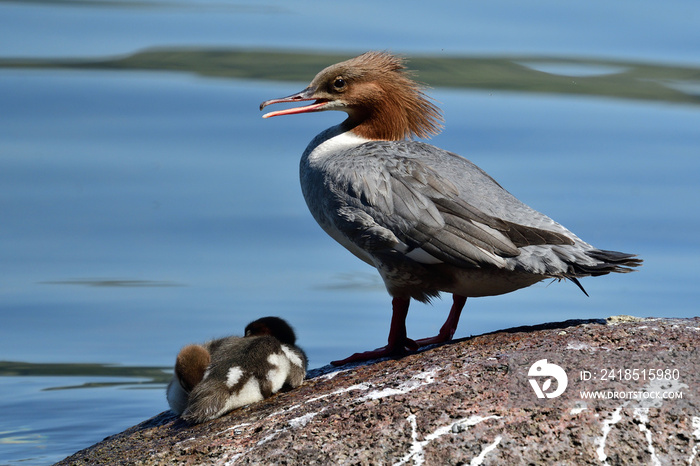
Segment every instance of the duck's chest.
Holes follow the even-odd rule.
[[[331,195],[334,186],[340,183],[340,180],[352,174],[347,171],[352,171],[351,163],[343,156],[350,150],[369,141],[357,136],[351,132],[343,130],[342,125],[338,125],[321,133],[313,139],[304,152],[300,162],[300,180],[303,195],[314,217],[321,223],[322,219],[320,217],[328,207],[327,203],[332,202]]]
[[[314,218],[326,233],[362,260],[368,263],[373,264],[370,256],[351,241],[345,228],[341,228],[338,223],[345,224],[347,219],[342,218],[350,214],[343,189],[346,177],[355,175],[352,160],[344,156],[348,151],[369,141],[347,132],[338,132],[336,128],[331,128],[314,139],[303,154],[300,164],[300,180],[303,195],[310,211]]]

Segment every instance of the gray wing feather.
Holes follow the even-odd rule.
[[[434,169],[420,157],[404,153],[399,155],[393,143],[367,143],[344,153],[342,158],[328,161],[342,166],[327,167],[326,173],[331,175],[327,181],[339,199],[341,215],[336,226],[354,242],[366,250],[397,249],[403,246],[409,251],[419,248],[441,261],[455,265],[475,267],[487,264],[503,267],[503,258],[519,256],[519,246],[542,244],[573,244],[573,240],[562,234],[506,221],[488,214],[461,197],[460,191],[452,181]],[[508,194],[494,181],[486,175],[489,191]]]

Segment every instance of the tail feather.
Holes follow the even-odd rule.
[[[604,275],[612,272],[621,273],[628,273],[634,271],[634,267],[642,266],[643,260],[638,258],[635,254],[631,254],[614,251],[593,249],[585,253],[588,257],[596,261],[594,264],[586,263],[568,262],[571,270],[563,276],[568,279],[578,286],[585,295],[589,296],[577,278],[577,277],[596,276]]]
[[[572,271],[571,276],[575,277],[594,276],[604,275],[612,272],[621,273],[625,273],[632,272],[634,268],[642,265],[643,260],[639,258],[634,254],[625,253],[614,251],[594,249],[586,252],[587,256],[596,261],[594,264],[570,263]]]
[[[569,277],[570,282],[571,281],[578,286],[578,287],[588,298],[589,296],[588,294],[582,285],[576,277]]]

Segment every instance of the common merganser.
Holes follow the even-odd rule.
[[[337,109],[347,113],[347,120],[316,135],[303,153],[300,166],[302,192],[313,217],[328,234],[360,259],[377,268],[393,301],[393,312],[387,346],[332,362],[337,365],[387,356],[400,355],[426,345],[448,341],[454,334],[466,298],[504,294],[550,278],[571,280],[585,292],[576,278],[630,271],[643,262],[636,255],[598,249],[583,241],[563,226],[518,200],[476,165],[458,155],[425,143],[409,140],[413,137],[425,138],[438,133],[442,119],[440,111],[422,92],[423,87],[408,76],[402,59],[385,52],[368,52],[357,57],[325,68],[299,93],[262,102],[260,110],[271,104],[314,100],[313,104],[266,113],[262,118]],[[407,338],[405,322],[411,298],[427,303],[441,292],[453,293],[453,304],[447,319],[437,336],[414,341]]]
[[[306,374],[307,358],[304,352],[295,345],[296,337],[293,330],[286,321],[276,317],[266,317],[247,324],[244,337],[231,336],[210,341],[200,345],[188,345],[181,350],[176,360],[175,373],[167,389],[167,399],[172,410],[189,423],[198,423],[217,418],[236,408],[260,401],[285,388],[296,388],[302,383]]]

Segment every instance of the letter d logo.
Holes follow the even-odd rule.
[[[565,390],[568,384],[568,378],[565,371],[558,365],[547,362],[547,359],[542,359],[535,362],[530,368],[528,374],[530,384],[538,398],[554,398],[560,396]],[[557,384],[556,389],[552,392],[546,392],[551,388],[552,378],[556,380]],[[538,377],[547,377],[541,387],[536,378]]]

